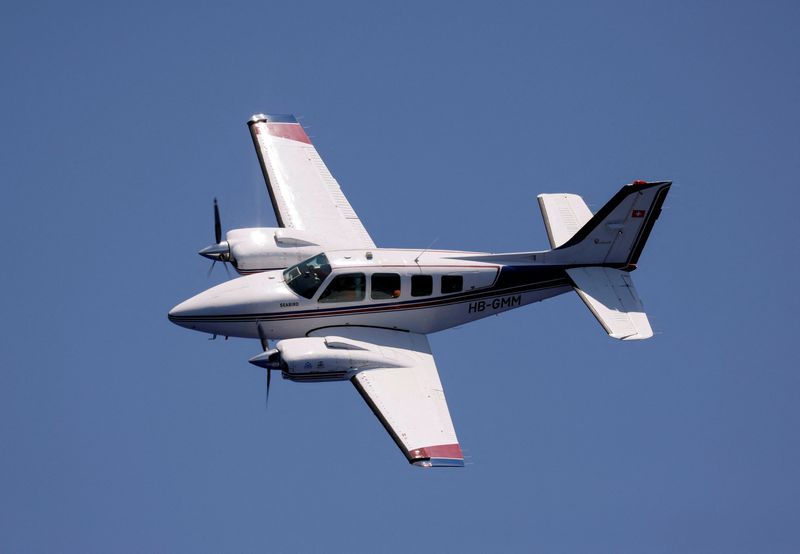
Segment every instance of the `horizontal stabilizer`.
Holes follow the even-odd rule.
[[[557,193],[559,194],[542,194],[537,197],[546,228],[551,247],[556,248],[567,242],[582,227],[592,218],[592,214],[581,196],[573,194]]]
[[[634,340],[650,338],[653,334],[648,319],[629,273],[620,270],[602,267],[583,267],[566,270],[573,283],[574,289],[611,337],[623,340]]]

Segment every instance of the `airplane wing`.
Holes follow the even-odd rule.
[[[375,345],[375,350],[388,360],[403,360],[402,367],[387,367],[362,370],[351,379],[353,384],[410,462],[421,467],[463,467],[464,461],[450,415],[442,386],[426,335],[385,329],[345,327],[323,329],[310,334],[315,336],[336,335]]]
[[[375,248],[374,243],[302,127],[293,115],[271,115],[257,114],[252,117],[248,123],[279,226],[307,231],[319,237],[327,248]]]

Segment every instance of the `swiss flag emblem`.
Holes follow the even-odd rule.
[[[635,218],[643,218],[645,215],[646,211],[644,210],[633,210],[632,213],[632,217]]]

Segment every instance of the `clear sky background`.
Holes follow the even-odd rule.
[[[0,16],[0,172],[4,263],[0,347],[0,552],[409,552],[800,552],[800,384],[798,356],[798,186],[800,142],[800,10],[796,2],[362,3],[265,2],[221,4],[8,3]],[[423,248],[438,236],[437,247],[494,251],[545,249],[548,243],[535,198],[539,192],[578,192],[596,210],[623,184],[636,179],[672,179],[675,183],[634,276],[657,335],[636,345],[610,340],[574,293],[431,337],[457,432],[470,464],[460,471],[411,468],[350,383],[298,384],[275,379],[268,412],[264,411],[264,373],[246,362],[260,350],[256,340],[214,341],[167,322],[172,305],[226,278],[220,266],[207,278],[208,262],[195,253],[213,240],[212,197],[220,198],[224,228],[275,224],[245,121],[255,112],[297,113],[378,245]]]

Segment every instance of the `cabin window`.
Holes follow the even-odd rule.
[[[323,253],[303,261],[287,269],[283,273],[284,279],[286,283],[295,293],[308,299],[312,298],[318,289],[331,272],[331,267],[325,254]]]
[[[364,273],[347,273],[335,276],[331,282],[319,298],[319,302],[323,303],[360,301],[364,299],[365,295],[365,283],[366,281]]]
[[[433,277],[429,275],[413,275],[411,278],[411,295],[415,297],[432,295],[433,290]]]
[[[371,298],[377,300],[398,298],[401,293],[401,279],[399,274],[391,273],[376,273],[371,276]]]
[[[441,291],[443,294],[454,293],[462,291],[463,287],[463,276],[459,275],[443,275],[441,279]]]

